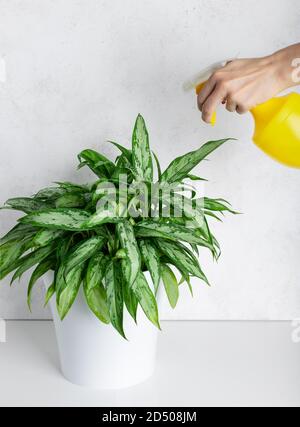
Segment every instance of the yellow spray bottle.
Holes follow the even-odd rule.
[[[290,167],[300,168],[300,95],[295,92],[285,96],[274,98],[265,103],[258,106],[251,110],[255,123],[255,129],[253,137],[254,143],[267,154],[277,161]],[[194,85],[198,95],[205,85],[202,79],[202,83]],[[216,124],[216,113],[213,114],[212,124]]]
[[[292,93],[286,96],[274,98],[263,104],[254,108],[251,112],[255,121],[255,132],[253,138],[255,144],[274,159],[290,167],[300,168],[300,95],[296,93]]]

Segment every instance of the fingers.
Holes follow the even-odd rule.
[[[252,108],[248,104],[242,101],[240,102],[236,99],[229,97],[224,100],[224,90],[220,89],[216,89],[213,93],[202,106],[202,117],[205,122],[210,123],[212,118],[213,113],[215,112],[218,105],[222,103],[222,104],[226,104],[226,109],[232,113],[236,112],[241,115],[246,114]]]
[[[219,104],[224,103],[227,97],[227,86],[223,78],[223,73],[217,72],[212,75],[204,87],[200,92],[198,96],[198,106],[202,114],[202,119],[207,123],[211,123],[213,115],[217,108]]]
[[[228,99],[226,103],[226,109],[230,112],[236,112],[241,115],[246,114],[251,108],[244,104],[238,104],[237,101],[231,100],[233,99]]]
[[[250,111],[251,107],[250,107],[245,104],[242,104],[238,105],[236,110],[238,114],[242,115],[245,114]]]
[[[236,112],[238,107],[237,103],[231,98],[228,98],[226,105],[226,109],[230,112]]]
[[[211,94],[214,90],[216,85],[216,82],[211,78],[204,86],[202,90],[199,92],[198,97],[198,107],[201,112],[202,110],[203,105],[207,99]]]
[[[246,114],[251,108],[250,95],[252,92],[251,86],[250,89],[248,80],[242,81],[240,77],[240,74],[235,71],[230,70],[230,67],[240,66],[241,60],[238,64],[237,61],[233,61],[225,66],[224,68],[214,73],[202,89],[198,95],[198,106],[202,114],[202,119],[207,123],[211,123],[213,115],[219,104],[226,104],[226,109],[230,112],[236,112],[239,114]]]
[[[222,85],[217,85],[213,91],[202,105],[202,119],[207,123],[211,123],[212,117],[218,106],[218,105],[222,103],[226,97],[226,90],[224,86]]]

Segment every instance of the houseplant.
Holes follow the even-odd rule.
[[[208,225],[208,217],[218,219],[218,213],[228,212],[235,213],[227,202],[221,199],[197,198],[197,192],[186,182],[203,180],[190,173],[199,163],[228,140],[210,141],[199,149],[174,160],[163,173],[156,155],[151,153],[147,129],[143,118],[139,114],[133,133],[131,150],[112,142],[121,152],[114,163],[94,150],[85,150],[79,154],[79,168],[88,166],[98,178],[88,186],[59,181],[55,186],[43,189],[30,198],[16,198],[6,201],[4,208],[18,210],[26,214],[19,219],[19,223],[0,240],[0,280],[13,272],[12,283],[30,269],[35,266],[28,287],[28,304],[30,309],[33,288],[40,278],[45,275],[47,284],[46,305],[50,300],[55,321],[64,374],[73,382],[108,387],[126,386],[140,381],[152,374],[156,333],[151,323],[160,330],[158,307],[157,303],[161,279],[171,306],[175,309],[179,295],[179,286],[186,282],[192,291],[190,277],[196,277],[208,284],[207,279],[198,262],[198,247],[207,248],[217,260],[220,254],[220,248]],[[112,381],[102,371],[96,374],[97,365],[103,365],[106,373],[114,369],[115,377]],[[126,341],[126,329],[123,322],[135,335],[132,340]],[[140,330],[129,318],[137,322],[137,316],[142,316]],[[179,282],[173,270],[174,266],[182,278]],[[154,183],[154,162],[156,166],[158,178]],[[84,365],[86,370],[83,374],[79,372]],[[129,360],[135,360],[131,370]],[[120,379],[126,369],[128,373]],[[108,353],[103,355],[104,347]],[[120,372],[116,366],[122,366]],[[113,362],[110,370],[109,361]]]

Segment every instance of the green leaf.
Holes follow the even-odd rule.
[[[125,169],[132,172],[133,171],[132,158],[132,151],[130,150],[128,150],[128,154],[125,154],[125,152],[118,157],[117,156],[116,163],[116,167],[120,169]],[[129,155],[130,152],[130,157]]]
[[[85,162],[94,173],[99,177],[109,177],[113,174],[115,167],[114,163],[104,156],[97,152],[93,150],[83,150],[78,156],[79,162]]]
[[[69,182],[55,182],[55,184],[59,185],[60,189],[64,190],[65,192],[78,193],[86,193],[90,191],[89,186],[85,185],[76,184]]]
[[[155,290],[157,292],[159,287],[160,281],[160,263],[159,254],[158,254],[156,249],[152,243],[148,240],[140,240],[139,245],[142,257],[145,264],[148,270],[149,271],[154,284]]]
[[[175,275],[171,269],[168,265],[163,265],[161,266],[162,278],[164,285],[168,298],[169,301],[172,308],[175,309],[177,305],[179,297],[179,286]]]
[[[138,301],[132,289],[124,278],[121,278],[122,285],[123,289],[123,294],[124,300],[127,310],[135,322],[136,324],[137,322],[137,317]]]
[[[127,259],[122,261],[123,266],[125,271],[125,277],[130,287],[132,286],[136,279],[141,266],[141,259],[140,254],[133,227],[128,221],[123,221],[125,222],[118,223],[116,228],[119,239],[122,247],[126,253]]]
[[[34,198],[36,199],[40,199],[45,200],[43,199],[50,200],[54,200],[62,196],[66,193],[66,190],[64,188],[56,187],[49,187],[39,191],[39,192],[35,194]]]
[[[52,283],[52,284],[47,290],[46,294],[44,307],[46,307],[51,299],[55,293],[55,283]]]
[[[115,255],[115,258],[118,259],[125,259],[127,258],[126,251],[123,249],[121,249],[117,251]]]
[[[184,218],[193,219],[198,226],[198,227],[202,227],[204,222],[204,215],[202,210],[200,209],[196,209],[194,201],[186,197],[185,197],[181,194],[174,194],[172,197],[171,204],[174,208],[177,215],[179,216],[179,213],[182,218]]]
[[[5,202],[5,204],[4,208],[7,208],[16,210],[21,211],[26,213],[30,213],[49,208],[51,205],[49,207],[49,203],[48,203],[34,199],[28,198],[13,198],[15,199],[10,199]]]
[[[114,206],[110,203],[107,210],[100,210],[100,209],[94,214],[89,217],[88,220],[83,223],[82,227],[87,230],[90,229],[101,226],[101,225],[110,223],[112,224],[117,223],[123,219],[119,216],[118,207],[117,205]]]
[[[228,202],[222,200],[216,199],[211,199],[206,197],[203,199],[200,199],[202,203],[202,200],[203,200],[205,210],[206,209],[215,212],[229,212],[233,214],[238,215],[238,212],[233,211]]]
[[[110,318],[108,306],[107,301],[106,292],[104,288],[102,283],[100,282],[91,289],[88,289],[87,286],[86,281],[84,281],[84,292],[86,300],[88,305],[91,310],[99,320],[105,324],[110,324]]]
[[[31,296],[33,288],[36,283],[44,274],[50,270],[51,270],[54,265],[54,260],[53,258],[50,258],[46,259],[38,264],[31,277],[28,288],[27,295],[27,302],[30,312],[31,310]]]
[[[192,249],[197,255],[199,258],[199,250],[197,246],[198,245],[192,244],[191,245]]]
[[[137,180],[142,181],[153,182],[153,166],[151,152],[149,142],[149,137],[145,122],[142,116],[140,114],[136,121],[135,127],[133,132],[132,143],[133,164],[135,172],[135,176]]]
[[[57,229],[73,231],[82,231],[82,224],[89,219],[90,215],[89,213],[82,210],[74,209],[52,209],[44,211],[30,214],[20,219],[21,224],[29,224],[34,226],[52,229]]]
[[[55,207],[58,208],[77,208],[84,207],[86,204],[86,200],[81,194],[75,193],[68,193],[58,198],[55,202]]]
[[[216,238],[212,235],[212,237],[214,244],[217,249],[217,255],[216,259],[218,260],[221,257],[222,253],[221,247],[219,243]]]
[[[85,290],[87,294],[91,291],[97,286],[102,283],[102,281],[105,275],[106,268],[108,263],[108,259],[107,258],[103,253],[99,253],[99,254],[94,255],[90,260],[88,265],[85,284]]]
[[[60,263],[64,261],[66,256],[68,253],[73,240],[74,235],[70,235],[66,237],[58,242],[56,250],[56,253],[58,260]]]
[[[118,164],[112,176],[111,177],[110,181],[118,186],[120,182],[125,182],[124,177],[125,175],[126,177],[126,183],[128,184],[132,183],[133,179],[133,175],[131,171],[131,169],[129,169],[125,166],[121,164],[119,166],[119,161]],[[123,156],[121,156],[120,159],[120,163],[122,163]],[[127,159],[126,162],[128,162]]]
[[[58,239],[63,237],[64,233],[64,231],[60,230],[51,230],[48,229],[44,230],[40,230],[36,235],[33,240],[33,246],[42,247],[49,245],[49,244]]]
[[[121,282],[119,278],[120,274],[120,267],[117,263],[112,261],[108,266],[105,277],[105,284],[107,296],[107,300],[109,311],[110,318],[111,322],[115,329],[119,332],[122,337],[126,339],[123,327],[123,294],[122,289]]]
[[[187,283],[192,297],[194,296],[193,291],[192,285],[191,284],[190,277],[187,273],[182,271],[177,267],[177,268],[182,275],[182,278],[179,284],[179,286],[183,284],[185,282]]]
[[[85,264],[81,264],[78,268],[72,270],[67,276],[65,280],[66,281],[66,285],[60,294],[58,303],[57,308],[61,321],[65,318],[72,306],[76,298],[82,282],[82,278],[84,267],[85,269]]]
[[[137,279],[133,285],[132,289],[138,300],[144,312],[147,317],[156,327],[160,329],[158,310],[157,303],[154,295],[151,290],[143,273],[139,272]]]
[[[36,228],[26,224],[18,224],[3,237],[0,240],[0,246],[4,244],[13,240],[19,241],[23,239],[24,237],[31,236],[36,232]]]
[[[38,249],[31,253],[21,258],[17,261],[16,262],[16,268],[18,268],[13,277],[11,281],[11,283],[12,283],[19,278],[28,270],[37,264],[41,262],[46,258],[47,258],[54,252],[55,248],[53,245],[52,245]]]
[[[161,180],[162,172],[159,160],[155,152],[152,152],[156,163],[158,176],[159,181]]]
[[[158,239],[157,242],[158,246],[162,253],[166,255],[172,263],[174,265],[179,268],[179,270],[190,274],[194,276],[199,278],[209,285],[209,283],[199,264],[198,260],[194,257],[192,253],[189,252],[187,248],[182,245],[178,243],[169,242]]]
[[[131,151],[125,147],[117,143],[112,141],[107,141],[112,144],[120,150],[125,157],[129,162],[131,165],[132,159],[132,151]]]
[[[169,183],[180,182],[187,177],[192,170],[203,160],[210,154],[221,146],[225,143],[231,139],[224,139],[217,141],[211,141],[202,146],[201,148],[195,151],[188,153],[181,157],[176,158],[168,167],[161,177],[161,182],[167,182]]]
[[[210,243],[206,241],[197,234],[197,232],[180,225],[175,224],[171,223],[167,224],[158,222],[154,222],[147,220],[136,225],[136,237],[142,238],[153,237],[151,238],[160,237],[168,240],[177,241],[181,241],[209,248],[210,250],[214,250]]]
[[[205,210],[204,213],[206,216],[209,216],[215,219],[220,222],[223,222],[221,218],[220,218],[212,212],[211,212],[207,210]]]
[[[28,242],[29,240],[25,238],[25,239],[18,241],[10,241],[6,243],[0,247],[0,281],[8,274],[16,268],[18,267],[16,263],[21,255],[28,249]]]
[[[207,182],[207,180],[203,178],[199,177],[195,175],[190,174],[186,176],[188,177],[187,178],[191,180],[192,181],[202,181]]]
[[[80,265],[95,255],[99,251],[100,251],[105,243],[105,239],[101,236],[95,236],[78,244],[73,250],[66,260],[65,267],[65,275],[67,275],[71,270]]]
[[[65,272],[65,259],[59,260],[60,262],[56,267],[55,275],[54,279],[56,295],[56,300],[57,306],[59,305],[60,297],[60,296],[63,291],[67,286],[66,280],[64,272]],[[74,272],[73,270],[72,273]]]
[[[202,233],[205,239],[209,241],[214,248],[213,254],[215,258],[216,259],[220,258],[219,257],[218,251],[215,248],[214,239],[210,229],[209,226],[208,222],[206,218],[204,218],[204,222],[202,227],[199,229]]]

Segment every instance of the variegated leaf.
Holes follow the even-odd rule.
[[[133,167],[134,165],[135,176],[137,180],[142,181],[153,182],[153,166],[151,152],[149,142],[149,137],[145,122],[142,116],[139,115],[136,121],[135,127],[133,132],[132,143]]]
[[[53,245],[51,245],[41,248],[40,248],[29,254],[19,259],[16,263],[16,268],[18,268],[13,277],[11,281],[11,283],[12,283],[19,278],[28,270],[45,259],[47,258],[54,252],[55,248]]]
[[[69,273],[65,279],[66,285],[60,295],[57,307],[58,313],[62,321],[65,318],[72,306],[76,298],[82,282],[84,267],[85,269],[85,265],[83,262],[78,268],[74,269]]]
[[[169,302],[172,308],[175,309],[177,305],[179,297],[179,286],[175,275],[171,269],[168,265],[165,264],[161,266],[161,268],[162,278],[166,292]]]
[[[66,192],[67,191],[63,188],[57,187],[49,187],[41,190],[37,193],[36,193],[34,197],[35,199],[50,200],[55,200],[60,197],[64,195]]]
[[[112,144],[116,147],[117,147],[130,163],[131,165],[132,159],[132,151],[121,145],[117,143],[112,141],[107,141]]]
[[[42,230],[37,233],[33,240],[33,245],[39,247],[43,247],[48,245],[54,241],[64,236],[65,232],[61,230],[53,230],[45,229],[47,230]]]
[[[91,289],[88,289],[86,281],[84,281],[84,292],[86,300],[88,305],[91,310],[100,321],[105,324],[110,324],[110,318],[108,306],[107,301],[106,291],[102,283],[100,282]]]
[[[157,169],[157,173],[159,181],[161,180],[162,174],[161,166],[158,158],[156,154],[157,153],[152,152],[155,160]]]
[[[86,193],[90,191],[90,189],[88,185],[85,185],[75,184],[71,182],[62,182],[58,181],[54,183],[58,185],[60,189],[64,190],[65,192],[78,193]]]
[[[55,261],[53,258],[49,258],[47,259],[46,259],[40,263],[38,265],[32,274],[29,284],[27,294],[27,302],[30,312],[31,310],[31,296],[33,288],[36,283],[44,274],[50,270],[51,270],[55,263]]]
[[[57,209],[62,208],[78,208],[83,207],[86,205],[86,201],[85,197],[81,194],[77,193],[68,193],[64,195],[55,200],[55,206]]]
[[[21,224],[29,224],[38,227],[53,229],[57,229],[73,231],[82,231],[82,224],[89,219],[90,215],[89,213],[82,210],[74,209],[51,209],[45,211],[33,213],[26,216],[20,219]]]
[[[151,237],[153,238],[158,237],[174,241],[181,241],[209,248],[210,250],[214,250],[211,244],[198,235],[196,231],[192,230],[180,225],[174,224],[170,222],[169,224],[159,222],[155,222],[147,220],[136,225],[136,237],[144,238]]]
[[[119,278],[120,272],[120,267],[118,263],[111,261],[106,270],[105,281],[105,285],[107,297],[107,301],[109,312],[111,322],[115,329],[119,332],[122,337],[126,339],[123,327],[123,307],[124,303],[123,298],[123,294],[121,282]]]
[[[140,271],[141,261],[140,253],[136,239],[133,226],[126,220],[122,222],[117,224],[117,233],[122,247],[126,253],[126,259],[122,261],[123,267],[124,267],[125,277],[130,287],[132,286],[136,279],[139,271]]]
[[[127,281],[124,277],[120,277],[121,282],[122,284],[124,301],[126,306],[127,310],[135,322],[136,323],[137,323],[137,319],[138,301],[136,296],[132,289],[129,285]]]
[[[87,294],[91,291],[97,286],[101,284],[105,275],[106,268],[108,263],[108,259],[103,253],[99,253],[99,254],[94,255],[90,260],[88,265],[85,284],[85,289]]]
[[[225,143],[231,139],[224,139],[217,141],[211,141],[207,143],[197,150],[186,154],[182,156],[175,159],[161,176],[161,182],[167,182],[169,183],[180,182],[188,177],[189,173],[203,160],[210,154],[221,146]]]
[[[4,208],[7,208],[20,211],[27,213],[30,213],[42,210],[48,209],[52,206],[51,203],[38,200],[29,198],[13,198],[15,199],[10,199],[5,202],[5,204]]]
[[[30,225],[24,224],[18,224],[12,229],[4,236],[0,239],[0,246],[10,241],[15,240],[21,240],[25,237],[29,236],[33,236],[34,233],[38,230]]]
[[[28,243],[31,237],[30,236],[19,240],[10,241],[4,244],[0,248],[0,278],[1,277],[9,267],[14,265],[15,263],[28,248]]]
[[[197,260],[183,245],[165,241],[158,239],[157,243],[162,253],[165,254],[174,265],[179,267],[180,270],[187,273],[199,278],[209,285],[209,283],[199,264]]]
[[[83,150],[78,156],[79,161],[84,163],[88,165],[91,170],[99,177],[109,177],[113,174],[115,167],[114,163],[101,154],[93,150]]]
[[[137,279],[133,285],[132,289],[135,295],[145,314],[148,318],[156,327],[160,329],[158,310],[157,303],[154,294],[153,294],[149,285],[143,273],[139,272]]]
[[[215,212],[228,212],[237,215],[238,213],[233,210],[229,204],[229,203],[221,199],[212,199],[205,197],[204,199],[200,199],[203,204],[205,209],[208,210]]]
[[[107,210],[100,210],[100,209],[94,214],[89,217],[88,220],[83,223],[82,227],[85,229],[92,229],[96,227],[98,227],[104,224],[108,224],[110,223],[112,224],[117,223],[123,219],[119,217],[118,207],[119,206],[110,204]]]
[[[95,255],[99,251],[100,251],[105,243],[105,239],[101,236],[96,236],[91,238],[80,243],[75,247],[67,258],[65,264],[65,276],[73,269],[77,267]]]
[[[46,307],[51,299],[55,293],[55,282],[53,282],[49,288],[48,288],[46,293],[44,307]]]
[[[140,240],[139,245],[143,260],[148,270],[149,271],[154,284],[155,290],[157,292],[159,287],[161,275],[160,272],[160,262],[159,255],[154,245],[148,240]]]

